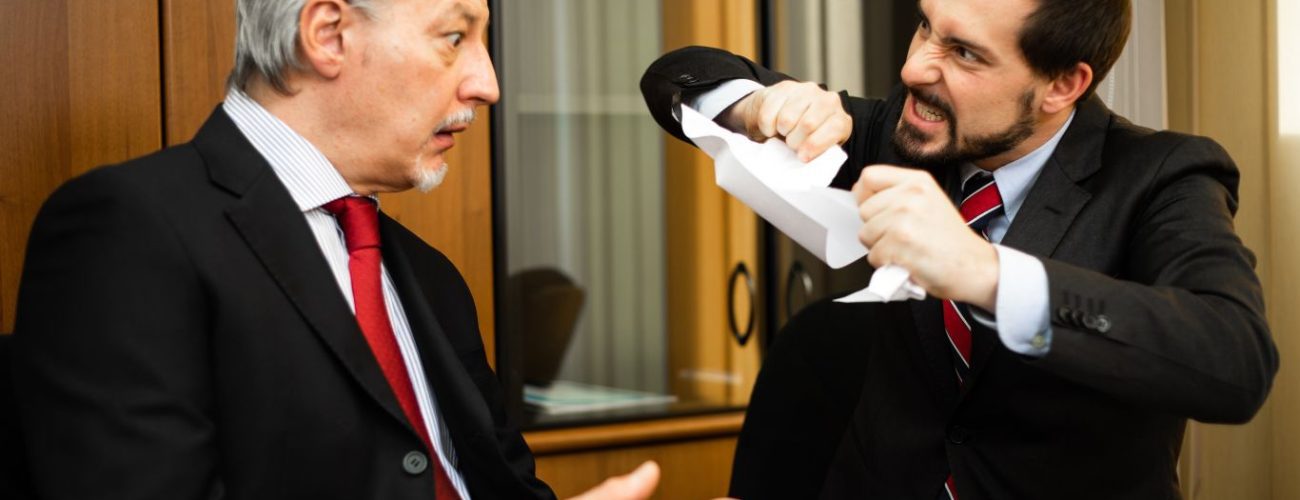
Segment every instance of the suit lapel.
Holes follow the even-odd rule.
[[[1110,112],[1096,96],[1079,106],[1074,120],[1030,189],[1025,201],[1001,242],[1005,246],[1039,257],[1051,257],[1077,216],[1093,195],[1078,184],[1100,169],[1101,155],[1111,118]],[[974,333],[972,374],[965,387],[970,388],[977,380],[995,349],[1001,342],[996,333],[980,326]]]
[[[218,108],[195,137],[194,144],[207,163],[212,181],[239,197],[226,211],[227,218],[308,324],[371,397],[392,416],[410,427],[397,401],[332,274],[311,231],[287,190],[273,174],[271,168],[242,135],[224,112]]]
[[[442,417],[452,435],[456,453],[471,456],[478,450],[495,448],[495,446],[475,446],[472,442],[487,439],[493,431],[491,413],[449,340],[446,332],[432,310],[433,295],[422,286],[402,240],[396,236],[402,230],[396,222],[380,212],[381,244],[383,259],[400,297],[420,355],[426,379],[436,400]],[[463,473],[468,474],[474,467],[458,467]]]

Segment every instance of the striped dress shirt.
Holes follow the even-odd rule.
[[[240,90],[232,87],[228,92],[223,108],[241,132],[267,161],[303,214],[345,298],[355,312],[348,262],[349,257],[341,227],[322,206],[332,200],[355,194],[331,163],[316,147]],[[427,431],[436,449],[435,453],[462,500],[470,499],[464,480],[457,467],[457,461],[450,436],[440,416],[437,403],[427,383],[408,320],[387,268],[381,264],[381,277],[385,304]]]

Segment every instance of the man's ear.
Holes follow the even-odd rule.
[[[321,78],[332,79],[339,75],[344,61],[345,47],[343,40],[343,28],[347,22],[345,12],[351,8],[344,0],[307,0],[300,14],[298,42],[299,57],[303,64],[303,69],[312,71]]]
[[[1069,108],[1076,103],[1092,84],[1094,76],[1093,70],[1087,63],[1079,62],[1070,70],[1052,80],[1049,84],[1047,92],[1044,96],[1041,110],[1046,113],[1053,114]]]

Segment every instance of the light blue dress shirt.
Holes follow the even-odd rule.
[[[991,221],[986,231],[999,256],[999,281],[994,315],[972,307],[974,318],[985,326],[998,332],[999,338],[1007,349],[1026,356],[1039,357],[1046,355],[1050,348],[1052,335],[1049,318],[1048,282],[1045,268],[1037,258],[1015,249],[1000,244],[1042,169],[1054,152],[1074,117],[1073,111],[1063,126],[1044,144],[1028,154],[997,169],[992,172],[1004,205],[1003,214]],[[739,79],[726,82],[684,103],[713,119],[728,107],[763,86],[757,82]],[[963,182],[980,169],[970,163],[961,167]]]

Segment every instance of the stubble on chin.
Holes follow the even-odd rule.
[[[435,167],[426,167],[421,165],[421,158],[417,157],[415,164],[411,172],[410,179],[412,187],[423,193],[428,193],[440,186],[444,180],[449,169],[448,164],[442,163]]]
[[[935,137],[920,130],[901,119],[890,141],[894,151],[903,162],[911,166],[922,167],[930,167],[943,164],[955,158],[955,152],[951,142],[953,137],[949,137],[949,143],[939,147],[937,151],[928,153],[924,150],[928,144],[934,141]]]

